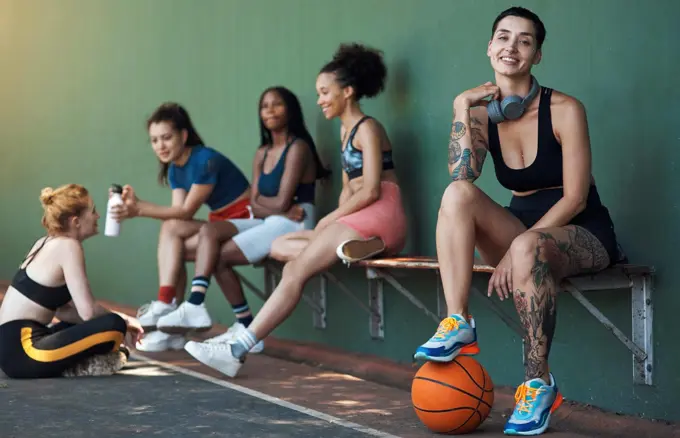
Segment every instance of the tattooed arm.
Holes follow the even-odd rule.
[[[467,102],[457,99],[454,103],[454,114],[449,145],[449,157],[448,164],[449,172],[453,180],[465,180],[473,182],[480,176],[488,148],[487,131],[487,117],[485,107],[471,107]]]

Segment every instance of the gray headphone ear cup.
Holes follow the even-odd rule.
[[[488,103],[487,108],[488,115],[491,121],[496,124],[503,122],[505,118],[501,110],[501,106],[498,100],[493,99]]]
[[[508,96],[502,101],[501,105],[501,109],[503,114],[506,119],[510,120],[514,120],[520,117],[523,113],[525,108],[523,98],[516,96]]]

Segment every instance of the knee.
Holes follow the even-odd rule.
[[[101,316],[108,331],[109,330],[117,331],[123,334],[127,333],[127,324],[125,320],[119,315],[114,313],[110,313],[103,316]]]
[[[449,215],[458,210],[460,206],[464,206],[469,207],[478,195],[481,190],[471,182],[464,180],[452,181],[445,191],[442,197],[439,215]]]
[[[269,256],[271,258],[278,261],[285,262],[289,261],[289,255],[287,250],[286,252],[286,240],[283,236],[275,239],[272,243]]]
[[[164,221],[163,220],[161,227],[160,234],[166,236],[175,236],[180,234],[181,229],[182,225],[182,221],[177,219],[169,219]]]
[[[201,226],[199,230],[199,240],[217,240],[219,234],[217,229],[215,225],[211,223],[206,223]]]
[[[540,233],[533,231],[526,231],[514,239],[509,249],[512,265],[512,269],[513,277],[522,282],[530,279],[534,272],[538,269],[543,271],[549,268],[548,262],[542,253],[543,253],[547,244]]]
[[[286,263],[282,271],[281,283],[295,284],[300,287],[286,288],[291,294],[294,290],[299,296],[302,292],[302,287],[306,280],[306,273],[303,266],[297,260],[293,260]]]

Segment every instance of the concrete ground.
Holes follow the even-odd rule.
[[[120,375],[109,377],[21,381],[5,379],[0,382],[0,436],[7,437],[51,436],[58,437],[186,436],[245,437],[321,436],[344,437],[365,436],[430,437],[435,436],[420,423],[411,405],[410,384],[416,369],[379,358],[339,351],[315,344],[304,344],[270,338],[265,341],[265,354],[250,355],[237,379],[231,379],[195,361],[185,351],[141,354],[133,351],[133,359]],[[563,437],[680,437],[680,426],[608,413],[592,407],[566,401],[555,413],[546,436]],[[504,423],[514,404],[512,388],[496,388],[493,411],[473,436],[501,437]],[[201,337],[210,337],[224,331],[226,327],[216,327]],[[123,306],[114,306],[127,313],[134,314],[134,309]]]

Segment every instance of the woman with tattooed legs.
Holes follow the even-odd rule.
[[[617,244],[613,225],[607,209],[601,204],[591,169],[591,154],[587,120],[583,105],[573,97],[540,85],[531,74],[532,67],[540,62],[546,33],[543,23],[532,11],[514,6],[501,13],[494,22],[487,52],[495,77],[495,83],[488,82],[459,94],[454,100],[452,130],[449,145],[449,171],[453,180],[444,193],[441,203],[436,233],[437,252],[449,316],[441,322],[435,335],[416,350],[414,358],[442,362],[452,361],[457,354],[474,354],[479,351],[474,321],[467,311],[475,246],[486,262],[496,267],[488,286],[489,297],[494,290],[502,301],[512,296],[525,332],[525,377],[516,394],[516,406],[505,426],[505,435],[538,435],[547,429],[551,413],[561,402],[554,376],[549,372],[548,357],[555,328],[558,285],[565,277],[602,270],[617,261]],[[505,208],[496,203],[473,183],[479,176],[488,151],[491,155],[499,182],[513,194],[510,205]],[[506,104],[508,96],[516,96],[515,103]]]

